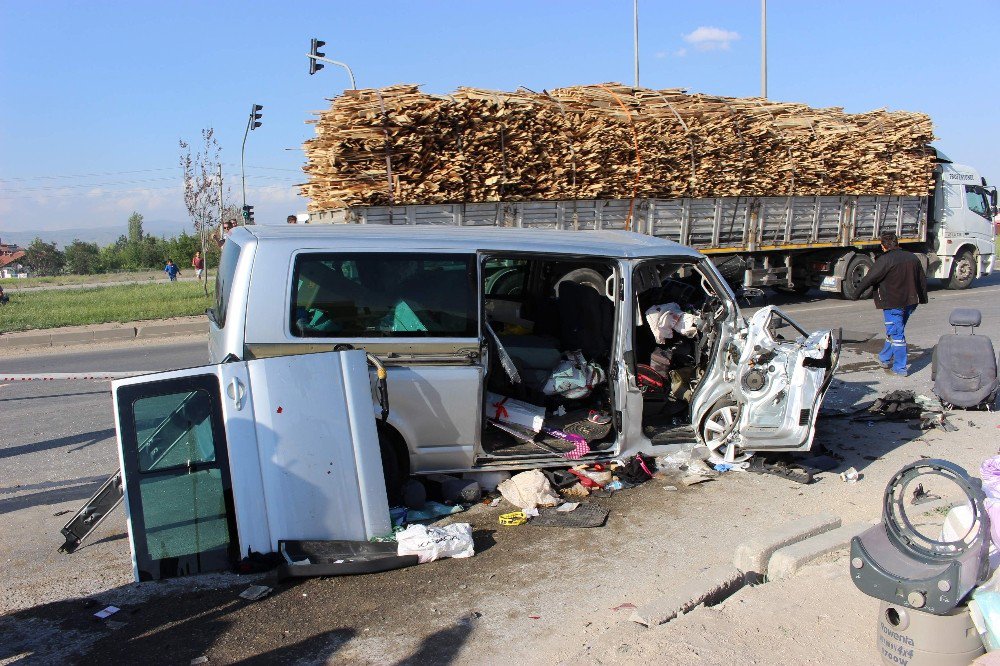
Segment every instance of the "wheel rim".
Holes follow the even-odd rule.
[[[868,271],[868,267],[863,264],[859,264],[851,271],[850,282],[854,289],[858,288]]]
[[[955,266],[955,272],[956,278],[959,282],[963,283],[970,280],[973,272],[972,263],[968,255],[963,255],[957,262]]]
[[[735,442],[730,441],[730,436],[735,429],[738,421],[739,411],[737,405],[722,405],[714,409],[704,421],[703,432],[703,437],[708,447],[715,455],[720,456],[727,462],[743,461],[749,458],[751,454],[742,454],[737,458]]]

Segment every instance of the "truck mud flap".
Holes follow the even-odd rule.
[[[72,553],[81,545],[82,541],[100,525],[103,521],[123,501],[123,491],[121,473],[117,472],[105,482],[99,489],[70,520],[61,530],[65,540],[64,544],[58,548],[59,552]]]
[[[278,580],[293,578],[331,576],[359,575],[382,572],[416,565],[419,561],[416,555],[398,556],[396,543],[377,543],[360,541],[333,540],[329,541],[290,540],[279,540],[279,551],[286,561],[277,569]]]

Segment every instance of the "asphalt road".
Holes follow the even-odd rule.
[[[132,575],[127,565],[128,550],[120,519],[109,520],[80,551],[71,556],[57,555],[54,549],[62,542],[58,530],[76,508],[117,468],[113,418],[107,382],[67,381],[63,382],[29,382],[0,385],[0,413],[4,414],[0,437],[0,557],[8,572],[0,586],[0,612],[12,619],[25,612],[28,618],[44,617],[47,603],[61,614],[76,612],[61,600],[117,589],[129,590]],[[999,274],[962,292],[933,289],[930,303],[917,310],[908,327],[913,375],[906,380],[882,377],[865,364],[867,352],[856,351],[847,356],[838,375],[841,381],[826,401],[830,406],[848,406],[887,388],[917,387],[925,393],[929,380],[930,351],[939,336],[950,331],[947,316],[954,307],[975,307],[983,311],[983,334],[991,335],[1000,347],[1000,278]],[[204,340],[187,339],[177,342],[68,350],[44,355],[0,358],[0,369],[14,373],[42,372],[159,370],[191,367],[208,362]],[[762,508],[746,502],[747,492],[772,494],[776,506],[789,506],[792,516],[801,514],[795,507],[803,492],[770,486],[743,488],[716,483],[717,489],[703,495],[685,493],[684,508],[673,508],[676,524],[689,526],[670,548],[669,566],[682,567],[709,545],[704,539],[718,539],[717,549],[731,548],[734,536],[714,536],[709,521],[701,535],[683,520],[718,521],[718,529],[731,530],[737,538],[746,528],[739,518],[717,508],[730,506],[744,517],[756,517]],[[494,588],[493,575],[486,577],[485,571],[520,571],[536,587],[552,575],[538,576],[557,561],[567,565],[566,554],[579,551],[582,560],[588,537],[577,543],[569,538],[544,544],[523,536],[531,530],[489,535],[499,546],[477,543],[477,556],[470,566],[454,564],[433,570],[443,577],[464,576],[470,587]],[[778,305],[806,329],[836,327],[873,334],[875,345],[882,334],[881,315],[870,302],[848,302],[813,291],[809,296],[770,295],[770,304]],[[647,545],[641,540],[657,531],[656,512],[664,494],[644,490],[639,500],[622,498],[626,505],[615,510],[629,516],[621,530],[601,532],[601,548],[614,546],[634,559],[661,545]],[[359,602],[357,619],[348,608],[317,607],[316,613],[346,613],[340,620],[357,630],[378,624],[365,620],[366,613],[390,623],[406,621],[396,614],[400,601],[387,590],[384,600],[371,599],[372,609]],[[219,638],[219,655],[244,656],[266,652],[265,648],[249,650],[245,631],[234,629]],[[430,581],[416,580],[427,596],[406,601],[419,608],[442,593],[433,585],[434,574],[388,577],[413,593],[412,583],[422,575]],[[995,443],[975,449],[975,431],[964,430],[961,451],[950,443],[945,451],[968,457],[965,465],[992,453]],[[875,428],[855,437],[875,437],[870,448],[885,442],[886,453],[916,435]],[[843,492],[841,486],[819,484],[818,506],[837,506],[843,511],[867,511],[867,504],[845,504],[841,496],[822,497],[822,493]],[[327,633],[320,643],[290,654],[308,654],[311,649],[328,652],[344,638]],[[295,589],[276,600],[283,613],[295,618]],[[532,602],[499,589],[492,592],[518,608],[533,608]],[[366,583],[341,581],[336,584],[364,597]],[[479,594],[472,601],[457,599],[455,603],[467,609],[488,605]],[[559,631],[572,633],[574,626],[565,614],[545,616],[559,618]],[[843,438],[843,433],[828,431],[816,437],[828,444]],[[880,464],[859,457],[847,459],[859,469]],[[431,628],[422,633],[415,629],[413,634],[399,644],[407,646],[420,636],[431,636]],[[633,581],[635,591],[642,592],[649,584],[662,585],[645,579]],[[508,618],[497,616],[500,624],[523,622],[523,613]],[[179,628],[173,635],[185,635],[183,616],[174,616]],[[615,585],[610,595],[619,602],[624,596],[620,585]],[[537,624],[542,633],[558,630],[556,625]],[[559,595],[550,588],[538,587],[538,595]],[[877,495],[878,481],[861,489]],[[529,562],[534,557],[533,569],[520,563],[522,556]],[[635,569],[652,564],[636,558]],[[898,469],[898,462],[886,462],[887,470]],[[156,646],[152,643],[144,653],[156,655]],[[101,655],[116,643],[111,636]],[[767,522],[767,509],[756,518]],[[695,573],[678,568],[677,576]],[[355,637],[359,650],[368,644]],[[72,649],[86,648],[86,641],[76,644]],[[495,525],[495,516],[481,523]],[[271,623],[274,617],[260,618],[260,622]],[[193,610],[202,602],[189,600]],[[302,590],[317,590],[318,582]],[[434,608],[424,608],[425,613],[438,613]],[[0,663],[7,656],[0,647]],[[434,616],[420,620],[433,624]],[[571,594],[564,600],[572,608]],[[985,423],[991,435],[995,426]],[[80,615],[90,615],[81,606]],[[50,654],[58,662],[59,652]],[[91,638],[108,638],[106,633]],[[228,641],[232,648],[220,648]],[[4,623],[0,616],[0,636]],[[600,567],[596,560],[589,565]]]

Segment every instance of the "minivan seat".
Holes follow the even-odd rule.
[[[978,309],[960,308],[952,311],[948,321],[954,328],[953,333],[942,336],[934,349],[932,360],[932,371],[933,391],[943,401],[957,407],[968,408],[991,404],[996,398],[998,390],[998,367],[996,354],[990,337],[975,334],[974,329],[981,324],[982,316]],[[957,328],[969,328],[969,334],[960,334]]]

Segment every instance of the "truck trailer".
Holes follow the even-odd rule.
[[[949,289],[965,289],[994,270],[995,240],[992,218],[997,212],[997,191],[974,168],[952,162],[938,151],[934,171],[934,186],[929,196],[804,196],[506,201],[388,206],[355,206],[310,212],[309,222],[396,225],[430,224],[479,227],[488,226],[575,230],[627,230],[672,240],[708,255],[731,284],[746,287],[768,287],[802,293],[814,288],[852,298],[880,250],[879,235],[883,230],[895,230],[903,247],[919,255],[929,277],[942,280]]]

